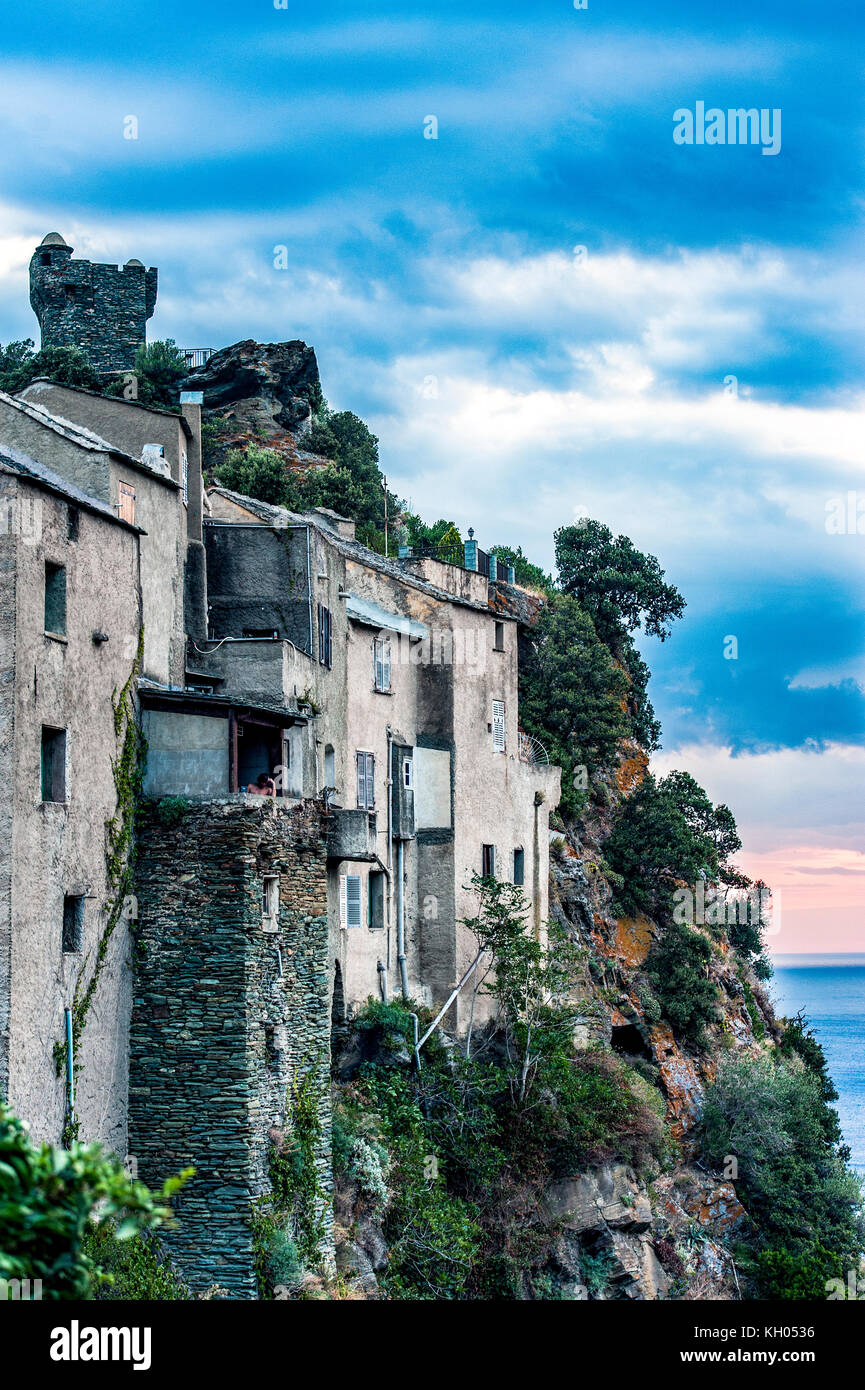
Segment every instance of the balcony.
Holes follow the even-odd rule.
[[[377,861],[374,824],[374,817],[366,809],[334,809],[330,811],[330,824],[327,836],[327,858],[331,861],[364,861],[373,862]]]

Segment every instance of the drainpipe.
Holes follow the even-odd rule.
[[[540,941],[541,935],[541,897],[540,874],[540,850],[539,819],[540,807],[545,799],[544,794],[539,791],[535,793],[534,804],[533,868],[533,936],[536,941]]]
[[[309,657],[314,660],[315,643],[313,621],[312,593],[311,584],[311,543],[310,528],[307,524],[306,531],[306,558],[307,580],[309,639]]]
[[[74,1045],[72,1015],[72,1010],[68,1007],[64,1009],[66,1029],[66,1072],[67,1110],[70,1129],[74,1126],[75,1122],[74,1057]]]
[[[397,947],[402,993],[405,998],[409,998],[405,946],[403,861],[404,845],[403,840],[397,840]]]

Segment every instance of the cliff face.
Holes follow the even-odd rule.
[[[313,415],[322,398],[318,365],[314,350],[300,340],[266,344],[245,340],[217,352],[182,383],[182,390],[204,392],[203,420],[212,427],[208,462],[212,467],[220,462],[229,449],[254,445],[272,450],[284,457],[291,467],[301,471],[328,461],[303,449],[303,438],[311,426]]]
[[[614,912],[614,888],[603,854],[616,804],[639,782],[646,758],[636,752],[607,777],[604,807],[561,833],[551,832],[550,914],[583,950],[584,966],[573,987],[581,1008],[574,1043],[586,1055],[597,1046],[626,1063],[634,1084],[657,1102],[661,1096],[671,1141],[666,1164],[650,1164],[639,1170],[611,1154],[607,1159],[501,1192],[507,1220],[533,1243],[533,1253],[510,1296],[525,1299],[723,1300],[740,1297],[740,1280],[730,1248],[750,1222],[727,1171],[712,1170],[700,1154],[698,1125],[705,1086],[713,1079],[721,1050],[737,1049],[756,1055],[780,1033],[763,989],[723,942],[716,942],[708,970],[719,991],[718,1021],[710,1025],[703,1049],[690,1051],[678,1041],[653,992],[645,964],[661,928],[647,916],[619,917]],[[379,1297],[389,1269],[386,1210],[373,1211],[356,1180],[337,1176],[335,1206],[339,1264],[360,1297]],[[410,1067],[410,1054],[403,1048],[388,1064]],[[352,1068],[336,1091],[352,1091]],[[446,1040],[454,1054],[459,1044]],[[755,1038],[755,1022],[764,1039]]]
[[[582,1243],[609,1251],[613,1268],[610,1284],[616,1296],[634,1298],[724,1299],[737,1296],[738,1278],[726,1241],[748,1221],[732,1182],[722,1173],[708,1171],[701,1158],[697,1130],[705,1085],[714,1078],[719,1050],[733,1047],[755,1054],[760,1051],[737,962],[722,942],[711,960],[711,977],[719,988],[720,1020],[710,1027],[706,1050],[695,1055],[680,1047],[652,992],[645,968],[650,949],[660,935],[659,926],[646,916],[619,918],[613,912],[614,890],[605,872],[603,850],[609,830],[609,812],[591,817],[556,840],[551,858],[551,912],[588,951],[588,968],[578,986],[586,1002],[586,1022],[578,1032],[577,1045],[600,1043],[618,1053],[658,1088],[665,1101],[667,1120],[675,1147],[672,1167],[646,1186],[630,1170],[617,1166],[576,1174],[550,1194],[557,1219]],[[766,994],[752,978],[753,1004],[769,1037],[778,1031]],[[622,790],[612,783],[611,803]],[[625,762],[619,766],[619,781],[628,770]]]

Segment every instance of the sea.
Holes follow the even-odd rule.
[[[865,1176],[865,954],[803,954],[799,955],[779,955],[774,958],[775,974],[768,987],[778,1014],[792,1016],[804,1008],[807,1019],[826,1054],[829,1070],[840,1097],[836,1104],[844,1137],[851,1150],[850,1166]]]

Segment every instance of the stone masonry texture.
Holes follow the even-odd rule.
[[[146,341],[146,322],[154,312],[157,294],[157,271],[133,260],[121,267],[72,258],[72,250],[58,237],[57,241],[47,240],[35,250],[30,263],[30,301],[40,325],[42,348],[68,346],[81,347],[96,371],[111,372],[130,370],[134,367],[137,348]]]
[[[174,1204],[178,1225],[163,1236],[172,1259],[195,1292],[217,1285],[236,1298],[256,1298],[251,1221],[256,1200],[269,1193],[269,1130],[288,1128],[287,1089],[313,1070],[323,1124],[316,1163],[325,1200],[323,1262],[332,1263],[329,1061],[330,995],[327,958],[326,867],[322,806],[310,801],[287,805],[250,797],[245,801],[191,801],[171,824],[159,802],[146,804],[139,821],[137,865],[138,931],[130,1054],[130,1148],[142,1180],[154,1186],[186,1166],[197,1170]],[[263,876],[278,875],[280,902],[277,932],[262,930]]]

